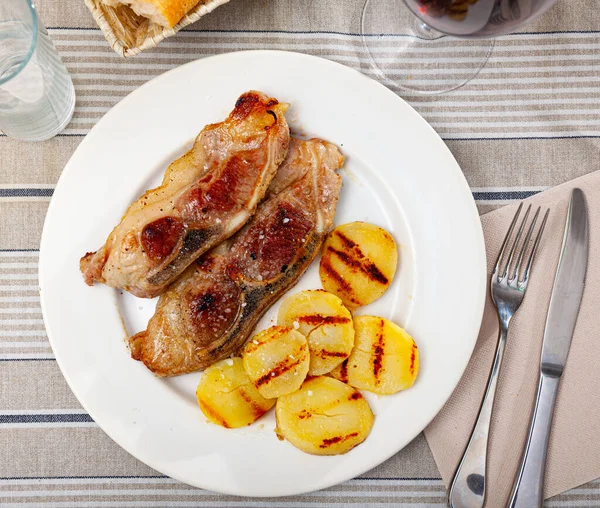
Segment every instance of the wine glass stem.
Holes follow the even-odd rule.
[[[427,25],[427,24],[416,17],[414,17],[414,25],[413,30],[415,35],[420,38],[426,40],[435,40],[445,36],[443,34]]]

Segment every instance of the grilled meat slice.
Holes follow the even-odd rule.
[[[122,288],[137,296],[150,298],[161,294],[195,259],[238,231],[255,211],[277,170],[287,153],[289,142],[289,130],[284,114],[288,106],[259,92],[252,91],[244,94],[237,101],[234,109],[225,121],[205,127],[197,137],[192,149],[168,167],[161,186],[148,191],[130,206],[120,222],[110,234],[104,246],[94,253],[89,253],[81,259],[80,267],[86,283],[100,282],[112,287]]]
[[[275,301],[294,284],[315,258],[332,223],[341,186],[341,177],[334,172],[343,165],[343,157],[334,145],[318,139],[303,141],[292,139],[288,156],[271,185],[269,195],[245,227],[233,237],[197,261],[161,297],[146,330],[130,338],[129,342],[133,358],[141,361],[158,376],[173,376],[203,369],[215,362],[236,353],[249,337],[258,321]]]

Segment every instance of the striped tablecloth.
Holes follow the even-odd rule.
[[[26,144],[0,136],[0,413],[0,506],[56,508],[79,507],[154,507],[223,506],[291,507],[343,505],[364,506],[391,505],[417,507],[444,505],[445,490],[426,442],[422,435],[393,458],[362,477],[330,489],[304,496],[274,500],[240,499],[195,489],[174,481],[143,465],[110,440],[81,408],[60,373],[45,335],[37,291],[38,246],[44,217],[55,184],[66,162],[87,132],[108,109],[147,80],[185,62],[223,52],[248,49],[282,49],[304,52],[328,58],[369,73],[358,33],[360,0],[233,0],[187,30],[135,58],[124,61],[112,52],[81,0],[38,0],[39,12],[73,77],[78,100],[73,120],[63,134],[45,143]],[[600,11],[594,10],[598,0],[559,0],[549,13],[522,33],[499,38],[489,64],[471,84],[453,93],[437,97],[403,96],[429,121],[446,142],[463,168],[481,212],[598,169],[600,137]],[[600,482],[593,482],[547,501],[547,507],[600,507]]]

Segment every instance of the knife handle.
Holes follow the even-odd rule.
[[[534,410],[531,420],[525,448],[511,494],[508,508],[541,508],[543,504],[543,490],[545,466],[551,425],[560,377],[547,375],[542,373],[540,376]]]

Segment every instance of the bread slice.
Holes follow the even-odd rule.
[[[166,28],[171,28],[175,25],[192,9],[198,4],[200,0],[102,0],[105,5],[115,7],[119,5],[127,5],[138,15]]]

